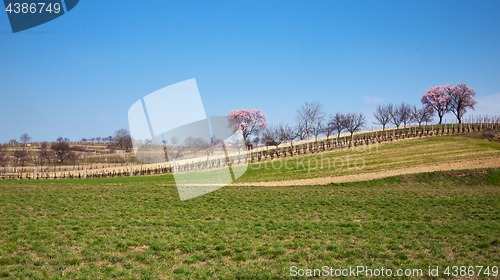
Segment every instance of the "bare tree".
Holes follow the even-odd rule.
[[[311,134],[314,135],[316,140],[320,134],[324,133],[325,129],[325,127],[322,120],[321,122],[318,122],[311,127]]]
[[[399,107],[402,123],[403,121],[404,127],[405,129],[407,125],[408,124],[410,123],[412,119],[411,110],[411,106],[402,102]]]
[[[383,126],[383,130],[385,130],[386,125],[390,122],[391,118],[391,112],[393,109],[393,105],[391,104],[387,104],[389,105],[377,105],[374,115],[374,116],[377,121],[378,122],[373,122],[374,124],[378,124]]]
[[[307,135],[305,127],[305,125],[301,123],[298,123],[295,129],[296,138],[300,139],[298,140],[303,140],[307,139]]]
[[[392,106],[392,108],[390,111],[390,122],[393,124],[399,129],[399,127],[403,121],[402,111],[400,109],[399,111],[399,106],[395,105],[397,106]]]
[[[238,153],[238,159],[240,159],[241,150],[247,150],[249,145],[250,141],[247,137],[246,142],[242,135],[242,133],[235,133],[226,141],[231,145],[229,150],[233,151],[236,149]],[[222,140],[215,137],[212,137],[211,142],[213,147],[219,143],[222,143]],[[207,149],[212,152],[213,150],[211,149]],[[227,149],[226,152],[228,152]]]
[[[96,137],[96,140],[99,144],[101,142],[102,138],[100,137]]]
[[[399,105],[397,105],[393,106],[392,110],[390,110],[390,122],[396,125],[397,129],[399,129],[399,127],[403,122],[405,129],[407,124],[411,121],[412,117],[411,112],[411,106],[403,102]]]
[[[193,137],[187,137],[184,142],[184,144],[186,148],[186,150],[190,152],[190,154],[194,154],[195,153],[203,148],[207,141],[199,137],[195,138]]]
[[[205,155],[207,156],[207,162],[209,158],[209,157],[212,153],[211,149],[210,149],[212,146],[212,142],[211,140],[209,141],[200,138],[198,141],[200,148]]]
[[[69,145],[69,141],[67,141],[61,137],[59,137],[57,141],[58,142],[53,143],[51,147],[51,148],[56,154],[61,164],[64,163],[65,160],[70,159],[74,157],[74,155],[70,146]]]
[[[270,125],[264,130],[262,132],[262,138],[261,140],[265,146],[274,146],[278,149],[278,146],[286,141],[286,136],[283,132],[283,125],[281,124],[277,126]]]
[[[183,154],[185,149],[185,146],[181,145],[177,145],[179,144],[178,138],[175,136],[173,136],[170,140],[171,145],[169,146],[168,150],[169,160],[171,157],[174,161],[175,160],[179,158],[182,157]]]
[[[418,123],[420,127],[423,122],[430,122],[434,116],[435,112],[433,108],[429,106],[425,106],[420,108],[418,108],[414,105],[411,110],[411,115],[412,121],[414,121]]]
[[[58,137],[56,141],[59,142],[69,142],[69,139],[68,138]]]
[[[316,124],[320,123],[324,118],[325,114],[323,109],[323,105],[319,102],[314,102],[310,103],[306,101],[297,111],[297,115],[296,119],[297,123],[301,126],[308,138],[312,138],[310,136],[313,128]]]
[[[132,141],[131,137],[127,129],[122,128],[122,129],[117,130],[114,137],[115,143],[118,148],[122,150],[128,150],[132,148]],[[94,139],[93,137],[91,140]]]
[[[24,143],[25,144],[30,142],[31,141],[31,137],[26,133],[23,133],[20,137],[20,141]]]
[[[289,142],[291,145],[292,151],[293,149],[293,140],[295,140],[298,136],[296,129],[292,127],[287,124],[283,124],[281,128],[281,132],[285,143]]]
[[[366,117],[362,114],[364,113],[349,113],[344,116],[344,123],[345,129],[351,133],[351,138],[353,137],[353,133],[363,128],[366,122]]]
[[[8,159],[6,154],[7,150],[7,147],[2,145],[0,145],[0,166],[3,167],[4,167],[7,162]]]
[[[281,126],[281,130],[283,135],[283,137],[285,140],[285,142],[291,142],[297,138],[298,137],[297,134],[296,129],[292,127],[287,124],[285,124]]]
[[[21,163],[21,178],[22,176],[22,175],[25,163],[27,159],[28,153],[25,149],[17,149],[19,150],[15,150],[13,154],[14,157],[17,158],[17,164]]]
[[[345,122],[345,115],[338,112],[336,114],[330,117],[328,121],[328,125],[331,126],[334,131],[337,131],[337,137],[340,137],[340,134],[346,129]]]
[[[49,165],[50,165],[50,158],[51,160],[50,154],[48,149],[48,145],[47,142],[43,142],[40,147],[39,158],[40,163],[43,164],[45,163],[45,160],[47,160]]]
[[[335,129],[331,124],[331,121],[334,116],[330,115],[326,121],[325,121],[323,125],[324,127],[324,132],[327,137],[327,142],[329,138],[334,133]]]
[[[16,139],[11,139],[9,142],[9,144],[16,145],[18,143]]]

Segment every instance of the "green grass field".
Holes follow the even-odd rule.
[[[417,138],[389,143],[383,143],[379,145],[363,146],[338,150],[321,154],[317,154],[301,157],[282,159],[249,165],[246,173],[238,179],[238,183],[254,182],[277,181],[340,176],[415,167],[455,161],[500,156],[500,143],[483,139],[452,135],[454,136],[446,136],[423,138]]]
[[[402,176],[364,182],[320,186],[284,187],[244,187],[228,186],[206,195],[181,202],[170,176],[73,180],[5,180],[0,182],[0,277],[10,279],[296,279],[290,273],[290,266],[306,269],[327,266],[338,268],[361,265],[371,267],[423,269],[425,279],[428,266],[500,266],[500,168],[486,170],[441,172]]]

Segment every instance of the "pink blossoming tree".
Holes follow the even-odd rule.
[[[442,124],[442,118],[446,113],[451,112],[456,116],[459,123],[461,123],[463,115],[466,113],[468,107],[474,110],[477,103],[478,102],[472,98],[476,95],[476,92],[465,84],[463,83],[454,86],[448,84],[444,86],[435,86],[423,93],[421,101],[425,106],[432,108],[435,110],[439,117],[439,124]]]
[[[463,115],[465,114],[468,108],[475,110],[475,106],[478,102],[472,98],[476,95],[476,92],[465,84],[461,83],[453,87],[453,89],[450,93],[450,111],[457,117],[458,123],[461,123]]]
[[[422,95],[421,101],[424,106],[430,107],[434,109],[438,115],[439,119],[439,124],[442,124],[442,119],[445,114],[450,111],[450,92],[453,88],[449,83],[445,86],[439,85],[431,88],[424,93]]]
[[[261,113],[261,110],[254,109],[250,110],[244,109],[230,111],[228,115],[230,124],[235,131],[241,129],[245,143],[248,144],[248,138],[252,133],[256,133],[261,130],[267,128],[267,122],[266,115]]]

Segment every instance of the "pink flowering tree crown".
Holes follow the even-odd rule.
[[[450,111],[457,117],[458,123],[461,123],[463,115],[465,114],[468,108],[475,110],[475,105],[476,107],[477,101],[473,99],[476,94],[475,90],[468,87],[466,83],[461,83],[454,87],[450,94]]]
[[[438,115],[440,120],[439,123],[442,124],[442,118],[446,113],[451,112],[457,117],[458,123],[461,123],[463,115],[464,115],[469,107],[474,110],[477,103],[478,102],[472,98],[476,95],[476,92],[465,84],[462,83],[455,86],[448,84],[442,87],[441,85],[433,87],[422,94],[421,102],[426,106],[435,110]]]
[[[248,136],[261,130],[267,128],[267,122],[266,115],[261,113],[261,110],[254,109],[250,110],[244,109],[230,111],[228,115],[230,125],[236,131],[241,130],[246,144],[247,142]]]
[[[442,119],[445,114],[450,111],[450,92],[453,87],[449,83],[445,86],[439,85],[427,90],[422,96],[421,101],[423,105],[431,108],[435,110],[438,115],[439,119],[439,124],[442,124]]]

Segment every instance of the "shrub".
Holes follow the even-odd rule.
[[[482,130],[481,134],[486,137],[489,138],[499,139],[500,137],[500,132],[491,128],[484,128],[486,129]]]

